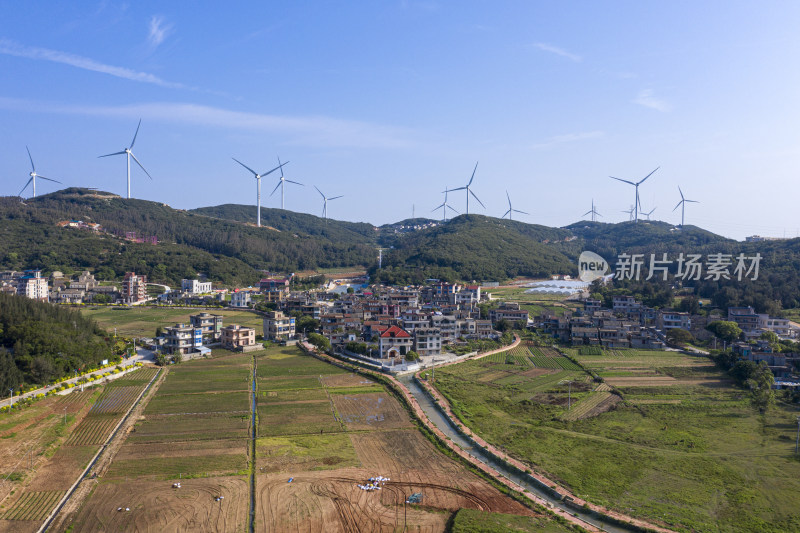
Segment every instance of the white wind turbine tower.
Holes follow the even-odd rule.
[[[278,159],[279,166],[276,167],[281,169],[281,175],[278,183],[275,188],[270,195],[270,198],[280,186],[281,190],[281,209],[284,209],[284,183],[287,182],[303,186],[304,185],[300,183],[295,181],[285,179],[282,168],[283,164],[281,164],[279,156]]]
[[[515,212],[523,214],[529,215],[529,213],[519,210],[513,209],[512,206],[508,192],[509,191],[506,191],[508,202],[509,208],[506,212],[501,218],[505,218],[506,214],[507,216],[508,214],[509,220],[512,220],[512,213]]]
[[[289,161],[262,174],[259,174],[246,165],[235,158],[231,158],[246,169],[253,174],[257,182],[257,226],[261,227],[260,219],[261,209],[261,178],[266,176],[277,170],[283,166],[289,163]]]
[[[485,206],[480,200],[473,192],[470,187],[473,181],[478,164],[477,161],[471,177],[471,178],[465,186],[454,189],[450,191],[466,190],[466,214],[469,215],[469,198],[470,194],[485,208]]]
[[[629,210],[622,210],[621,212],[629,214],[629,221],[633,221],[633,218],[634,206],[632,205]]]
[[[32,171],[29,173],[30,177],[28,181],[17,196],[21,196],[24,191],[28,186],[28,185],[32,184],[33,198],[37,197],[36,196],[36,178],[38,178],[57,183],[61,183],[62,182],[53,179],[47,178],[41,175],[36,172],[34,163],[28,147],[26,145],[26,150],[27,150],[32,167]]]
[[[686,202],[695,203],[699,203],[699,201],[691,200],[685,198],[679,186],[680,197],[681,195],[681,201],[677,204],[673,210],[673,212],[680,206],[682,210],[681,213],[681,227],[682,229],[684,224],[685,204]]]
[[[343,197],[343,195],[341,195],[329,198],[324,195],[316,186],[314,186],[315,188],[323,198],[323,209],[322,214],[323,218],[327,221],[327,202],[330,201]]]
[[[636,191],[634,209],[635,215],[634,220],[638,223],[638,213],[640,205],[638,187],[654,173],[661,167],[657,167],[657,168],[638,182],[634,182],[627,180],[622,179],[611,176],[608,177],[634,186]]]
[[[152,181],[153,178],[147,171],[132,152],[132,149],[135,143],[141,123],[141,118],[130,146],[119,152],[99,156],[99,158],[125,154],[127,159],[127,198],[131,199],[130,188],[130,159],[132,156],[134,160]]]
[[[432,208],[432,212],[438,210],[436,209],[442,208],[443,212],[443,221],[447,223],[447,209],[451,210],[457,214],[461,214],[459,212],[447,203],[448,194],[449,190],[447,188],[444,192],[445,196],[444,202],[439,206],[433,209]]]
[[[591,221],[594,222],[596,221],[596,216],[603,216],[597,212],[592,198],[592,206],[591,210],[588,211],[581,216],[585,216],[591,214],[592,216]]]
[[[658,207],[654,207],[651,211],[647,212],[643,212],[642,214],[647,217],[648,222],[649,221],[651,220],[650,217],[652,214],[657,208]]]

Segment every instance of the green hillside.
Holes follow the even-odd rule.
[[[573,261],[558,248],[556,243],[570,237],[569,231],[504,220],[478,215],[462,215],[439,226],[386,239],[394,247],[384,252],[383,270],[373,268],[370,272],[376,280],[391,283],[419,282],[427,278],[454,280],[503,280],[519,276],[544,277],[558,272],[565,273],[574,271]]]
[[[312,215],[280,209],[267,208],[261,207],[261,225],[284,232],[298,232],[339,243],[362,244],[374,244],[377,236],[377,230],[373,225],[366,223],[355,223],[322,218]],[[256,225],[257,206],[234,204],[224,204],[218,206],[204,207],[191,210],[188,212],[219,219]]]
[[[1,241],[0,246],[0,268],[38,267],[52,270],[56,264],[65,270],[107,266],[119,274],[127,269],[145,273],[154,281],[173,283],[190,274],[201,272],[226,283],[253,282],[258,279],[258,270],[289,272],[300,270],[368,265],[374,256],[374,247],[356,242],[342,242],[295,231],[283,231],[217,219],[171,208],[165,204],[133,199],[123,199],[108,193],[71,188],[20,203],[16,198],[0,198]],[[57,227],[56,223],[64,220],[80,220],[102,224],[105,231],[118,235],[135,232],[140,236],[157,236],[158,246],[131,243],[103,235]]]

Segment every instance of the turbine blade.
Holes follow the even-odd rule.
[[[599,213],[597,212],[593,213],[597,216],[603,216]]]
[[[467,187],[472,184],[472,182],[474,179],[475,174],[478,164],[478,162],[477,161],[474,169],[470,180],[468,184],[467,183]]]
[[[432,209],[431,212],[433,212],[443,207],[446,207],[445,204],[442,204]]]
[[[460,212],[456,210],[456,209],[449,205],[445,206],[450,209],[454,212],[458,214],[460,214]]]
[[[324,200],[325,198],[325,197],[323,193],[316,187],[316,184],[314,187],[319,193],[323,198]]]
[[[450,189],[442,192],[444,192],[444,193],[457,191],[459,190],[463,190],[467,188],[466,186],[464,187],[459,187],[454,189]]]
[[[271,197],[277,190],[281,185],[282,183],[283,182],[279,181],[275,188],[273,190],[270,194],[269,196]]]
[[[131,157],[134,159],[134,160],[146,174],[151,180],[153,179],[152,177],[143,166],[132,152],[130,152]]]
[[[283,166],[281,163],[280,158],[281,157],[277,156],[278,164],[279,162],[278,168],[280,168],[281,172],[281,178],[285,177],[284,176],[282,166]]]
[[[35,167],[32,158],[31,154],[28,147],[26,145],[26,150],[27,150],[32,167],[32,170],[35,174]]]
[[[485,206],[481,201],[475,194],[472,190],[469,190],[469,192],[480,204],[485,210]]]
[[[326,200],[330,201],[340,198],[341,198],[345,195],[338,195],[340,196],[331,197],[333,198],[329,198]]]
[[[513,209],[513,212],[515,212],[523,214],[530,215],[528,212],[526,212],[519,210]]]
[[[592,210],[588,211],[582,215],[580,216],[586,216],[588,214],[592,213]]]
[[[635,186],[637,184],[631,181],[618,178],[612,176],[608,176],[612,179],[618,180],[619,181],[630,184]]]
[[[132,149],[135,143],[141,123],[141,118],[137,127],[137,128],[131,144],[129,148],[130,149]]]
[[[290,180],[285,180],[286,182],[295,184],[299,185],[304,186],[304,184],[294,181]]]
[[[232,157],[232,159],[245,168],[253,174],[255,175],[253,176],[258,176],[258,174],[253,170],[249,167],[240,161],[235,158]]]
[[[680,185],[679,187],[679,192],[682,199],[683,200],[685,199],[681,189],[680,190]]]
[[[99,156],[97,157],[100,158],[107,157],[117,155],[122,155],[126,153],[124,150],[122,151],[113,153]]]
[[[510,208],[509,210],[505,212],[501,218],[505,218],[506,215],[510,215],[508,214],[511,213],[512,210]]]
[[[673,213],[683,202],[684,204],[684,200],[681,200],[675,207],[674,209],[673,207]]]
[[[267,172],[263,174],[261,174],[261,177],[263,177],[267,176],[273,172],[279,169],[281,169],[281,173],[282,172],[282,168],[283,166],[288,164],[290,162],[288,161],[284,163],[283,163],[279,166],[274,168]]]
[[[58,183],[62,183],[62,182],[39,175],[37,175],[38,178],[53,182]]]
[[[32,176],[21,190],[18,196],[21,196],[22,192],[24,192],[24,191],[33,180]]]
[[[638,185],[642,183],[658,170],[661,167],[658,167],[636,184]]]
[[[512,206],[511,204],[510,197],[508,191],[506,190],[507,199],[508,201],[509,208],[510,210]]]
[[[700,203],[699,201],[691,200],[686,199],[686,200],[683,201],[687,202],[696,203]]]

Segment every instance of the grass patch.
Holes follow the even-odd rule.
[[[268,472],[291,470],[323,470],[362,466],[348,434],[341,433],[324,435],[300,435],[258,438],[256,449],[258,464],[261,471]]]
[[[543,533],[561,533],[577,531],[570,526],[546,518],[514,515],[481,511],[472,509],[461,509],[455,513],[451,523],[450,533],[511,533],[516,532],[525,533],[533,531]],[[422,504],[424,505],[424,498]]]

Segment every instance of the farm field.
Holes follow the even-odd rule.
[[[108,383],[81,392],[77,390],[63,396],[55,396],[41,400],[24,410],[3,417],[3,438],[0,442],[0,460],[3,467],[11,470],[4,478],[15,471],[20,474],[16,483],[10,480],[3,482],[0,509],[0,531],[35,531],[76,479],[110,434],[121,418],[157,371],[153,369],[142,368]]]
[[[303,354],[299,349],[274,347],[263,351],[195,360],[168,367],[166,375],[108,465],[98,470],[98,478],[87,482],[88,496],[60,519],[58,526],[73,531],[248,531],[250,493],[249,476],[255,473],[256,530],[283,531],[337,531],[394,530],[445,531],[451,515],[462,508],[536,518],[539,514],[521,505],[440,452],[413,424],[408,414],[395,397],[380,384]],[[92,441],[91,435],[106,423],[117,401],[132,384],[124,382],[99,396],[92,423],[73,436],[76,442]],[[247,375],[252,376],[252,362],[256,362],[257,434],[254,444],[250,438],[250,407]],[[378,474],[390,478],[380,491],[366,491],[357,487]],[[405,499],[416,491],[423,494],[422,504],[405,504]],[[31,503],[23,501],[15,512],[35,512]],[[43,498],[44,488],[36,487],[33,497]],[[70,449],[95,450],[89,445]],[[255,463],[249,461],[253,443]]]
[[[259,430],[256,452],[257,479],[256,529],[274,531],[367,531],[390,530],[444,531],[450,515],[461,507],[502,511],[529,516],[534,514],[439,452],[413,425],[409,416],[396,399],[376,383],[305,355],[298,350],[274,348],[257,358]],[[390,478],[381,491],[364,491],[357,486],[376,474]],[[423,505],[404,505],[405,499],[415,492],[423,492]],[[280,387],[275,386],[278,380],[284,381]]]
[[[88,307],[80,308],[83,314],[96,320],[100,326],[108,331],[113,332],[115,328],[118,335],[132,337],[152,337],[159,326],[169,326],[179,323],[189,323],[189,316],[205,312],[224,316],[223,325],[236,324],[249,327],[253,327],[260,331],[262,326],[263,318],[258,314],[246,311],[227,309],[180,308],[135,306],[130,308],[124,307],[105,307],[99,306],[94,308]]]
[[[64,518],[64,524],[76,531],[94,531],[99,523],[110,530],[183,531],[246,531],[248,509],[248,433],[250,413],[247,376],[252,372],[252,356],[231,355],[187,362],[172,366],[107,468],[98,478],[91,494],[75,513]],[[176,480],[181,482],[180,490],[171,486]],[[226,496],[223,500],[214,500],[219,495]],[[116,511],[120,506],[131,511]]]
[[[564,386],[542,370],[515,363],[481,360],[462,363],[436,370],[436,386],[449,398],[457,415],[478,434],[587,500],[682,531],[759,531],[778,532],[800,530],[800,463],[793,457],[797,407],[779,406],[762,415],[750,404],[748,392],[734,387],[706,358],[678,353],[637,350],[612,350],[591,355],[572,350],[569,354],[606,380],[601,384],[572,373],[572,407],[568,411]]]

